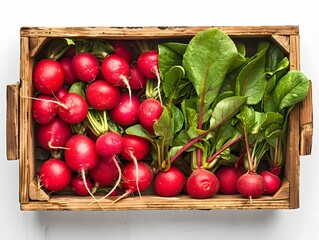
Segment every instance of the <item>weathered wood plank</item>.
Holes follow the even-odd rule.
[[[312,82],[310,81],[309,89],[308,90],[308,94],[304,100],[300,103],[300,126],[301,130],[300,137],[300,155],[302,156],[306,155],[310,155],[312,150],[313,127],[313,112],[312,91]]]
[[[116,38],[120,37],[129,39],[134,38],[134,39],[147,38],[149,39],[156,38],[185,37],[194,35],[199,31],[209,28],[210,26],[195,26],[191,27],[165,26],[160,26],[158,27],[66,27],[56,28],[34,27],[22,27],[20,30],[20,35],[24,37],[101,37]],[[283,35],[294,35],[299,34],[299,27],[294,25],[290,26],[213,26],[222,30],[231,36],[260,36]]]
[[[291,112],[289,118],[289,125],[287,143],[285,169],[285,175],[290,185],[289,200],[290,208],[294,209],[299,207],[299,201],[300,169],[299,142],[300,142],[300,130],[299,121],[300,117],[299,104],[297,104]],[[290,53],[289,57],[290,65],[290,70],[300,70],[300,39],[299,35],[290,36]]]
[[[10,160],[17,160],[19,157],[19,122],[18,118],[19,98],[18,93],[19,95],[19,88],[18,84],[13,84],[11,85],[7,85],[7,93],[6,126],[6,137],[7,155],[7,159]]]

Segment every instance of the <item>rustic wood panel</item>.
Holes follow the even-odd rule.
[[[19,88],[18,84],[13,84],[11,85],[7,85],[7,93],[6,126],[6,137],[7,155],[7,159],[10,160],[17,160],[19,157],[19,123],[18,118],[19,98],[18,93],[19,95]]]
[[[21,204],[21,210],[100,210],[98,211],[105,210],[105,211],[112,210],[151,210],[158,209],[162,210],[197,209],[205,210],[218,209],[289,209],[289,201],[286,199],[277,199],[276,201],[270,196],[265,196],[252,200],[236,195],[229,196],[225,195],[216,195],[212,198],[206,199],[193,199],[188,196],[184,195],[169,198],[147,195],[142,197],[142,201],[139,196],[131,197],[122,200],[113,204],[112,203],[116,197],[111,197],[107,199],[100,201],[100,205],[96,203],[92,203],[93,199],[90,197],[80,197],[76,198],[71,196],[58,196],[60,197],[52,196],[49,202],[43,201],[31,201],[27,204]]]
[[[299,104],[297,104],[291,112],[289,119],[289,126],[287,143],[286,156],[285,171],[285,175],[290,185],[290,194],[289,199],[290,209],[299,208],[299,203],[300,167],[299,144],[300,140],[299,119],[300,119]],[[290,53],[289,57],[290,65],[290,70],[300,70],[300,39],[299,35],[290,36]]]
[[[29,202],[29,184],[34,176],[34,150],[32,111],[31,112],[32,100],[28,97],[33,96],[32,87],[32,75],[33,63],[30,57],[29,52],[29,38],[25,37],[21,39],[21,44],[20,67],[20,108],[19,112],[20,120],[20,137],[19,141],[20,151],[20,202],[25,203]]]
[[[312,82],[310,81],[309,87],[308,94],[304,100],[300,103],[300,126],[301,130],[300,137],[300,155],[304,156],[305,155],[310,155],[312,151],[313,126],[313,111],[312,90]]]
[[[20,35],[24,37],[101,37],[116,38],[121,37],[129,39],[134,38],[134,39],[147,38],[159,38],[182,37],[193,36],[199,31],[209,28],[210,26],[179,27],[177,26],[161,26],[159,27],[69,27],[57,28],[35,27],[22,27],[20,30]],[[299,34],[299,27],[294,25],[292,26],[213,26],[222,30],[231,36],[260,36],[283,35],[292,35]]]

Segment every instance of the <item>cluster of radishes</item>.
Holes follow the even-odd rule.
[[[145,92],[146,83],[150,78],[157,82],[156,87],[160,90],[160,82],[158,68],[158,50],[149,50],[139,54],[134,58],[130,45],[123,41],[111,41],[114,50],[103,58],[97,58],[91,51],[76,52],[72,46],[58,59],[44,58],[36,62],[33,71],[33,84],[35,91],[32,108],[33,119],[36,123],[36,141],[39,146],[51,152],[51,157],[42,164],[37,176],[40,186],[50,191],[57,192],[69,187],[78,195],[90,195],[95,198],[95,193],[100,190],[106,191],[103,199],[111,195],[119,195],[118,189],[124,192],[115,201],[127,196],[132,193],[142,191],[152,186],[155,193],[161,196],[170,197],[178,195],[182,192],[190,194],[193,198],[205,198],[210,197],[219,191],[224,194],[231,194],[242,193],[241,186],[249,187],[246,181],[245,185],[240,185],[240,177],[246,176],[243,168],[220,167],[215,174],[202,168],[196,169],[188,178],[181,169],[173,165],[166,171],[158,171],[150,166],[149,161],[144,161],[150,153],[151,145],[147,138],[125,133],[125,129],[139,123],[150,136],[154,135],[153,125],[161,116],[163,108],[160,98],[146,97]],[[281,182],[279,177],[269,172],[265,172],[260,175],[263,179],[260,187],[253,186],[258,192],[245,197],[258,197],[264,193],[273,194],[279,189]],[[247,173],[247,177],[253,176]]]
[[[162,110],[160,102],[155,99],[142,99],[141,96],[146,83],[146,78],[156,78],[158,51],[149,51],[141,54],[137,60],[133,62],[132,53],[128,45],[120,41],[115,41],[111,44],[115,51],[100,61],[94,54],[87,52],[74,53],[72,46],[60,59],[42,59],[36,62],[33,72],[33,84],[36,93],[33,99],[32,112],[36,125],[36,139],[39,146],[52,152],[52,157],[43,163],[37,177],[41,186],[50,191],[60,191],[70,186],[77,195],[93,195],[99,189],[107,190],[109,195],[114,195],[118,189],[125,190],[123,197],[136,191],[142,191],[149,187],[153,178],[153,173],[149,164],[140,160],[144,160],[150,149],[150,143],[145,139],[137,136],[116,132],[106,128],[96,131],[96,127],[87,120],[90,112],[94,115],[94,111],[108,116],[101,121],[94,119],[101,124],[109,121],[123,129],[139,122],[152,133],[152,125],[160,115]],[[70,90],[78,82],[84,83],[84,90],[82,95]]]

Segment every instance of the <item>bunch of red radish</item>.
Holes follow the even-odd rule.
[[[39,146],[51,152],[53,156],[43,163],[37,177],[41,186],[49,191],[61,191],[69,187],[78,195],[90,195],[95,198],[94,193],[99,190],[107,191],[103,198],[113,195],[117,195],[119,189],[124,193],[114,200],[115,202],[135,192],[144,191],[152,185],[156,194],[167,197],[176,196],[183,191],[195,198],[205,198],[210,197],[219,191],[224,194],[235,194],[240,193],[244,196],[254,198],[262,195],[275,193],[281,185],[280,178],[267,172],[261,174],[262,178],[258,187],[240,183],[240,178],[247,175],[239,168],[222,167],[217,170],[216,175],[207,170],[199,169],[189,179],[177,166],[171,166],[168,171],[154,172],[150,165],[146,160],[151,148],[150,143],[146,138],[128,134],[124,132],[108,131],[95,135],[86,124],[82,124],[87,118],[90,110],[106,112],[112,122],[124,129],[138,123],[151,135],[154,134],[153,124],[160,118],[163,108],[160,99],[146,98],[144,92],[147,79],[153,79],[158,82],[159,88],[158,55],[158,50],[151,50],[141,53],[134,59],[130,45],[123,41],[114,41],[110,43],[114,51],[101,60],[89,51],[76,53],[72,46],[58,59],[42,59],[36,62],[33,71],[33,84],[35,91],[32,107],[33,118],[36,123],[36,139]],[[82,95],[68,90],[72,85],[79,82],[85,86]],[[260,189],[255,193],[245,196],[245,192],[250,192],[242,187]],[[84,131],[75,131],[73,127],[81,124],[85,127]]]
[[[150,51],[140,55],[137,62],[133,62],[132,52],[127,44],[121,41],[114,41],[112,45],[115,51],[100,62],[91,52],[71,53],[72,47],[58,60],[50,59],[42,59],[37,62],[33,70],[33,84],[36,93],[33,99],[32,110],[33,118],[36,123],[36,138],[39,146],[54,153],[61,152],[58,156],[52,154],[52,158],[44,162],[38,174],[38,180],[42,187],[50,191],[60,191],[70,186],[77,195],[93,195],[98,188],[109,190],[108,195],[114,194],[120,186],[125,192],[121,198],[137,191],[143,191],[151,185],[153,177],[150,165],[143,161],[149,152],[150,144],[146,139],[137,136],[108,131],[98,136],[94,135],[87,130],[85,134],[72,131],[72,125],[80,124],[85,120],[90,109],[101,111],[106,111],[113,122],[124,128],[139,122],[152,133],[152,125],[160,115],[162,110],[160,102],[155,99],[143,99],[139,97],[141,90],[145,89],[146,78],[156,78],[158,51]],[[85,96],[69,91],[69,87],[76,82],[83,82],[85,86]],[[154,113],[154,106],[157,106],[157,112]]]

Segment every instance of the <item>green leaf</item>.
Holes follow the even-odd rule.
[[[217,126],[222,123],[236,115],[244,105],[246,102],[247,97],[237,96],[230,96],[232,97],[225,98],[218,102],[211,115],[210,122],[210,128]]]
[[[153,140],[148,133],[142,126],[143,125],[138,124],[134,124],[136,125],[133,125],[125,129],[125,133],[128,134],[144,138],[150,141],[154,141]]]
[[[204,124],[209,118],[209,113],[208,113],[211,104],[218,95],[224,79],[230,67],[237,56],[238,53],[235,44],[229,36],[220,30],[215,28],[211,28],[198,33],[192,38],[187,47],[183,60],[183,67],[185,68],[187,76],[193,84],[199,99],[197,107],[197,112],[200,113],[199,120]]]
[[[187,44],[169,42],[167,43],[158,44],[158,49],[159,53],[158,62],[160,74],[160,77],[165,80],[165,76],[168,71],[173,67],[177,65],[182,65],[183,54],[184,54]]]
[[[263,97],[265,89],[266,83],[265,68],[264,70],[265,62],[265,54],[269,45],[269,42],[261,42],[259,45],[259,50],[247,63],[242,69],[239,74],[237,79],[236,86],[236,95],[243,96],[247,96],[247,105],[254,105],[260,102]]]
[[[85,84],[85,83],[81,81],[76,81],[78,82],[73,83],[70,87],[68,91],[70,93],[76,93],[80,95],[84,98],[86,98],[85,95],[84,89],[86,85]]]
[[[240,120],[240,121],[242,129],[239,131],[243,133],[243,129],[246,129],[247,134],[251,132],[255,124],[255,112],[253,108],[251,107],[245,106],[241,109],[240,113],[235,116]]]
[[[272,97],[276,105],[276,110],[279,111],[283,110],[285,108],[292,106],[301,101],[305,98],[308,92],[309,82],[308,78],[302,73],[302,72],[294,70],[296,71],[290,71],[279,80],[276,86],[272,95]]]
[[[182,80],[182,79],[185,75],[185,71],[183,67],[181,66],[173,66],[165,75],[165,79],[163,83],[163,89],[165,96],[168,100],[168,102],[169,104],[173,102],[173,100],[177,99],[179,95],[180,88]]]

